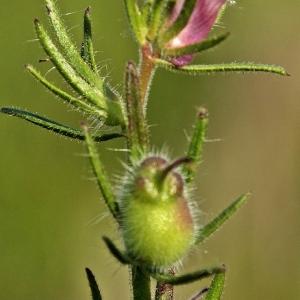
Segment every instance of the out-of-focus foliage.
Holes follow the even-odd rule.
[[[198,175],[195,197],[203,213],[203,223],[208,220],[238,194],[248,190],[252,191],[252,199],[242,211],[200,249],[185,261],[188,270],[225,262],[229,266],[224,299],[275,299],[300,299],[299,279],[300,275],[299,253],[300,249],[299,163],[300,95],[299,79],[300,59],[298,0],[241,1],[227,10],[222,23],[232,34],[227,43],[198,58],[205,63],[219,63],[237,60],[279,64],[287,68],[293,77],[285,78],[261,74],[253,75],[219,75],[190,78],[160,70],[155,78],[150,104],[150,120],[152,125],[153,138],[158,146],[168,145],[174,149],[174,156],[184,152],[186,140],[184,129],[189,131],[194,119],[196,105],[205,105],[210,112],[209,138],[221,141],[206,143],[204,162]],[[56,136],[12,118],[1,115],[0,120],[0,225],[0,299],[22,300],[45,299],[88,299],[89,292],[83,267],[91,267],[103,289],[104,299],[129,299],[127,268],[121,268],[107,252],[101,240],[101,235],[104,231],[117,238],[113,223],[108,221],[106,209],[101,201],[95,184],[89,180],[91,176],[83,145]],[[65,107],[49,94],[22,69],[25,63],[38,64],[37,58],[46,58],[35,39],[32,21],[35,16],[45,16],[41,0],[19,1],[4,1],[0,11],[1,67],[0,84],[1,88],[0,105],[15,105],[39,112],[77,127],[81,119],[75,111],[66,112]],[[130,35],[121,1],[62,1],[58,3],[67,14],[66,19],[76,41],[81,41],[81,24],[84,8],[92,4],[97,58],[115,85],[121,81],[126,60],[137,56],[135,45]],[[112,155],[110,148],[122,148],[122,143],[117,141],[98,146],[109,168],[117,168],[122,171],[121,162]],[[184,299],[202,288],[197,284],[178,289],[178,299]],[[46,77],[58,83],[60,81],[53,69]],[[40,66],[45,74],[52,67],[47,62]]]

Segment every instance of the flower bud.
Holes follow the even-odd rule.
[[[155,269],[162,269],[174,264],[183,258],[194,242],[195,222],[189,202],[185,184],[182,176],[179,172],[175,172],[174,169],[178,164],[169,164],[166,159],[156,156],[150,156],[139,163],[127,176],[125,185],[121,190],[127,191],[120,197],[120,204],[122,216],[121,226],[124,242],[128,254],[132,259]]]

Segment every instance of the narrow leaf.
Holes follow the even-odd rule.
[[[144,44],[145,39],[145,35],[144,33],[146,29],[144,22],[143,24],[143,19],[142,14],[138,6],[137,1],[138,0],[124,0],[126,10],[129,21],[130,24],[134,35],[136,39],[140,44]]]
[[[92,295],[92,300],[102,300],[102,297],[97,283],[94,275],[90,269],[86,268],[85,270],[86,272],[87,278],[89,282],[90,287]]]
[[[49,90],[55,95],[57,96],[66,102],[77,108],[81,109],[83,111],[93,114],[98,110],[97,107],[93,107],[83,101],[78,99],[67,93],[61,90],[48,81],[46,78],[41,75],[39,71],[37,71],[34,67],[30,65],[26,65],[26,69],[41,83]]]
[[[88,7],[85,12],[84,17],[84,39],[83,39],[81,55],[84,61],[89,65],[91,69],[95,72],[97,71],[97,66],[96,64],[94,50],[92,36],[92,26],[91,13],[91,9],[92,8]]]
[[[166,48],[163,55],[167,57],[178,57],[186,55],[199,53],[217,46],[228,38],[229,34],[228,32],[223,34],[222,34],[203,41],[199,43],[188,45],[190,46],[175,48],[169,48],[171,49]]]
[[[187,182],[191,182],[195,175],[197,166],[201,163],[202,159],[203,149],[204,142],[205,142],[208,125],[208,113],[206,109],[202,108],[200,108],[198,112],[197,117],[196,123],[194,127],[194,131],[190,142],[189,148],[187,152],[187,157],[191,159],[194,163],[185,165],[183,170],[184,170],[186,176],[186,180]]]
[[[42,46],[49,57],[57,69],[66,80],[74,89],[79,95],[83,95],[92,103],[103,109],[103,114],[106,115],[105,111],[107,111],[107,104],[105,100],[104,95],[97,89],[91,87],[87,82],[77,75],[76,71],[72,67],[66,60],[54,44],[51,39],[38,20],[36,18],[35,23],[36,32]]]
[[[72,128],[57,122],[30,112],[10,107],[0,107],[0,112],[23,119],[31,123],[39,126],[48,130],[66,137],[83,141],[86,137],[83,135],[81,130]],[[99,136],[99,135],[93,137],[96,142],[102,142],[117,138],[122,137],[122,135],[118,133],[113,133],[111,134],[107,134]]]
[[[82,79],[78,74],[66,60],[64,56],[60,53],[58,49],[54,44],[49,36],[43,27],[37,19],[35,19],[35,24],[36,32],[42,46],[49,57],[60,73],[78,94],[86,99],[92,104],[96,105],[98,108],[99,118],[103,118],[105,120],[105,124],[111,126],[123,125],[124,121],[122,109],[119,101],[114,101],[107,99],[105,95],[98,89],[92,86]]]
[[[173,24],[163,33],[161,38],[160,41],[160,45],[164,46],[163,45],[179,34],[179,33],[187,24],[190,18],[196,4],[197,0],[185,0],[185,3],[179,15]]]
[[[216,274],[213,279],[212,283],[205,298],[205,300],[220,300],[222,296],[223,291],[225,282],[225,272],[217,274]]]
[[[53,0],[46,0],[46,5],[48,13],[50,19],[63,52],[71,66],[86,80],[91,84],[95,85],[99,88],[102,93],[104,92],[103,84],[103,80],[92,71],[87,64],[83,61],[77,48],[69,36],[68,33],[56,6]]]
[[[156,2],[153,0],[146,0],[142,7],[141,12],[142,17],[143,21],[143,23],[147,25],[148,26],[151,16],[153,9],[153,2]]]
[[[152,277],[160,282],[162,282],[174,285],[182,285],[192,283],[199,280],[209,277],[216,274],[223,273],[224,271],[224,267],[213,267],[215,268],[206,269],[183,275],[179,276],[175,276],[156,274],[151,274]]]
[[[263,72],[272,73],[285,76],[289,75],[286,70],[282,67],[274,65],[270,65],[250,63],[234,63],[222,64],[200,65],[190,65],[182,67],[178,67],[169,62],[160,59],[156,59],[155,61],[157,65],[166,69],[174,72],[192,75],[197,75],[217,73],[236,72],[242,73],[251,72]]]
[[[108,178],[108,176],[100,159],[99,158],[97,150],[95,145],[94,140],[89,131],[86,125],[82,126],[85,137],[85,140],[90,160],[94,174],[96,177],[99,188],[106,203],[110,211],[117,221],[119,217],[119,207],[116,201],[115,196],[113,192],[113,188]]]
[[[197,236],[196,243],[197,244],[201,243],[209,237],[221,227],[226,221],[232,217],[235,212],[244,204],[245,204],[249,196],[249,194],[244,194],[238,198],[229,206],[223,211],[214,219],[209,223],[199,230],[199,232]]]
[[[171,4],[175,3],[171,0],[156,0],[153,5],[152,13],[150,21],[149,30],[148,35],[147,36],[149,40],[155,40],[157,37],[159,31],[166,20],[168,15],[167,15],[170,9]]]
[[[104,241],[107,247],[110,252],[121,264],[126,265],[130,264],[131,263],[129,258],[128,258],[126,254],[122,253],[108,237],[103,237],[103,241]]]

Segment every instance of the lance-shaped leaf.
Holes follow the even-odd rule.
[[[116,201],[115,196],[113,192],[113,188],[109,180],[103,165],[99,157],[92,135],[90,134],[87,126],[83,124],[82,128],[85,136],[85,140],[92,168],[97,180],[98,185],[104,199],[110,211],[115,219],[119,221],[119,207]]]
[[[97,107],[93,106],[92,106],[81,100],[77,98],[58,88],[48,81],[45,77],[41,75],[41,73],[32,66],[30,65],[26,65],[26,68],[30,73],[32,75],[49,90],[55,95],[62,99],[65,102],[81,110],[90,114],[97,114],[95,115],[101,114]]]
[[[170,11],[170,9],[174,3],[174,1],[172,0],[157,0],[155,1],[154,1],[152,10],[151,15],[148,34],[147,33],[147,38],[150,40],[155,40],[161,28],[165,22],[167,18]]]
[[[131,261],[127,255],[117,248],[117,246],[107,237],[103,237],[103,241],[104,241],[107,247],[110,252],[121,264],[126,265],[131,264]]]
[[[175,57],[179,57],[187,55],[199,53],[217,46],[228,38],[229,34],[228,31],[227,33],[221,34],[217,36],[207,39],[198,43],[197,43],[182,47],[166,48],[164,51],[163,55],[170,58]]]
[[[91,290],[92,300],[102,300],[102,297],[96,280],[94,275],[90,269],[86,268],[86,273],[89,284]]]
[[[84,141],[86,136],[83,135],[81,130],[72,128],[70,127],[49,119],[38,115],[34,113],[19,109],[10,107],[0,107],[0,112],[23,119],[31,123],[63,136],[73,139]],[[102,142],[117,138],[122,137],[122,135],[118,133],[114,133],[110,134],[98,135],[93,135],[93,139],[97,142]]]
[[[232,217],[235,212],[244,204],[245,204],[250,194],[244,194],[246,195],[242,195],[238,198],[214,219],[209,223],[199,230],[198,235],[197,233],[196,244],[197,244],[201,243],[209,237],[221,227],[226,221]]]
[[[182,285],[192,283],[199,280],[204,279],[213,275],[221,273],[224,273],[225,269],[223,265],[222,267],[216,267],[205,269],[179,276],[174,276],[159,274],[151,274],[152,277],[160,282],[162,282],[174,285]]]
[[[184,165],[183,169],[185,173],[187,182],[191,182],[195,175],[197,166],[201,163],[202,159],[203,149],[204,142],[205,142],[208,125],[208,113],[206,109],[200,108],[197,114],[197,118],[193,134],[191,138],[189,148],[187,152],[187,157],[190,158],[193,164],[188,164]]]
[[[136,39],[140,44],[144,44],[145,40],[145,33],[147,29],[145,25],[143,17],[136,0],[124,0],[126,10],[130,25],[134,35]]]
[[[63,51],[63,53],[66,57],[70,65],[89,83],[94,85],[98,88],[103,92],[104,91],[103,86],[104,82],[97,74],[93,72],[87,64],[83,61],[79,52],[74,44],[68,34],[65,26],[55,4],[53,0],[46,0],[46,5],[48,12],[48,14],[54,29],[59,42]]]
[[[185,26],[187,25],[190,18],[196,5],[197,1],[198,0],[185,0],[182,8],[182,2],[184,1],[176,1],[179,2],[175,4],[175,8],[173,13],[171,16],[170,23],[173,23],[167,29],[160,37],[159,41],[162,46],[180,33]]]
[[[177,66],[171,63],[161,59],[155,59],[156,65],[171,71],[178,73],[193,75],[197,75],[219,73],[236,72],[240,73],[255,72],[262,72],[273,73],[279,75],[287,76],[289,75],[285,69],[281,66],[261,64],[249,63],[225,63],[221,64],[199,65],[189,65],[181,67],[177,67]]]
[[[148,25],[150,21],[151,16],[153,9],[153,5],[155,1],[153,0],[146,0],[143,5],[141,9],[141,13],[143,21],[144,24],[148,26]]]
[[[90,67],[94,72],[97,72],[97,65],[96,65],[94,49],[92,37],[92,28],[91,11],[91,7],[88,7],[85,12],[84,17],[84,36],[81,51],[81,56],[83,59]]]
[[[225,272],[223,272],[215,275],[212,282],[207,294],[205,298],[205,300],[220,300],[222,296],[223,291],[225,282]]]
[[[49,36],[43,27],[36,18],[35,23],[36,32],[42,46],[49,57],[60,73],[78,94],[83,96],[91,103],[98,107],[101,113],[100,117],[104,118],[107,125],[118,125],[123,123],[123,119],[121,107],[119,102],[106,99],[102,92],[98,89],[90,85],[83,79],[77,73],[67,61],[54,44]]]
[[[77,92],[81,95],[85,95],[86,98],[92,103],[97,105],[105,110],[106,108],[106,102],[104,96],[100,91],[96,89],[91,87],[86,81],[82,79],[59,51],[57,47],[54,44],[50,37],[45,30],[38,20],[36,19],[34,23],[37,35],[43,48],[57,69],[66,80],[74,89]]]
[[[149,134],[147,125],[146,125],[143,106],[141,99],[141,94],[139,89],[140,85],[139,79],[136,67],[133,62],[129,62],[127,66],[126,73],[126,99],[127,121],[127,126],[129,145],[131,149],[131,155],[134,157],[139,155],[141,151],[146,151],[149,142],[148,139]]]

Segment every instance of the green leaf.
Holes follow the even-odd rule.
[[[45,77],[41,75],[39,71],[37,71],[34,67],[30,65],[26,65],[26,68],[30,73],[32,75],[49,90],[55,95],[62,99],[65,102],[85,112],[87,112],[91,114],[101,115],[101,111],[99,112],[97,107],[93,106],[92,106],[81,100],[61,90],[48,81]]]
[[[129,258],[128,258],[126,254],[119,250],[111,240],[107,237],[103,237],[103,241],[104,241],[107,247],[110,252],[121,264],[126,265],[131,264],[131,262]]]
[[[86,270],[87,279],[88,279],[92,295],[92,300],[102,300],[102,297],[97,283],[94,275],[90,269],[86,268],[85,270]]]
[[[220,300],[222,296],[223,291],[225,282],[225,272],[223,272],[215,275],[212,282],[207,294],[205,298],[205,300]]]
[[[81,51],[81,56],[83,59],[90,67],[94,72],[97,72],[97,67],[95,59],[94,49],[92,37],[92,28],[91,11],[91,7],[88,7],[85,12],[84,17],[84,36]]]
[[[150,21],[149,29],[147,37],[150,41],[152,41],[156,39],[161,28],[165,22],[168,16],[168,14],[170,10],[171,4],[174,4],[173,0],[156,0],[153,5],[152,13]]]
[[[153,8],[154,0],[145,0],[141,10],[142,20],[143,18],[143,23],[147,25],[148,26],[151,16]]]
[[[191,159],[195,163],[185,165],[183,169],[185,173],[187,182],[191,182],[195,175],[197,166],[201,163],[202,159],[203,149],[204,142],[205,142],[208,125],[208,114],[207,109],[201,108],[198,110],[196,123],[194,127],[194,130],[187,153],[187,157]]]
[[[126,10],[129,21],[130,24],[134,35],[137,41],[142,45],[143,45],[145,41],[145,37],[146,27],[143,21],[143,17],[137,3],[137,0],[124,0]]]
[[[119,222],[119,207],[113,192],[113,188],[108,178],[108,176],[100,159],[92,136],[89,132],[87,125],[83,125],[82,128],[84,133],[86,146],[87,148],[89,157],[94,174],[97,180],[97,183],[104,199],[106,204],[114,218]]]
[[[179,276],[175,276],[158,274],[151,274],[151,276],[155,279],[160,282],[166,283],[174,285],[182,285],[192,283],[199,280],[209,277],[216,274],[223,273],[224,271],[224,267],[212,267],[214,268],[205,269]]]
[[[67,30],[64,24],[56,6],[53,0],[46,0],[46,5],[48,13],[50,19],[58,40],[60,44],[64,54],[68,62],[76,71],[79,74],[89,83],[96,86],[103,94],[104,92],[103,81],[97,74],[93,72],[90,68],[82,59],[80,54],[75,45],[72,41],[67,32]]]
[[[48,34],[38,20],[36,19],[34,23],[38,39],[39,39],[42,46],[49,57],[60,73],[78,94],[88,100],[91,104],[96,105],[99,109],[99,117],[105,119],[105,124],[113,126],[123,124],[124,121],[121,107],[119,102],[110,100],[108,100],[102,92],[98,89],[94,87],[89,84],[83,79],[78,74],[59,51],[52,41]]]
[[[72,128],[70,127],[49,119],[30,112],[15,108],[9,107],[0,107],[0,112],[23,119],[31,123],[39,126],[53,132],[72,139],[81,140],[81,141],[85,140],[85,136],[83,135],[81,130]],[[107,134],[99,136],[99,135],[93,137],[96,142],[102,142],[117,138],[122,137],[122,135],[118,133],[113,133],[111,134]]]
[[[178,73],[193,75],[197,75],[218,73],[235,72],[243,73],[250,72],[262,72],[273,73],[279,75],[287,76],[289,75],[285,69],[281,66],[260,64],[250,63],[226,63],[222,64],[200,65],[189,65],[182,67],[178,67],[171,63],[160,59],[156,59],[155,61],[157,65],[171,71]]]
[[[165,43],[166,43],[179,34],[182,29],[186,26],[190,18],[196,4],[197,0],[185,0],[185,3],[179,15],[173,24],[161,35],[159,43],[163,47]]]
[[[104,95],[97,89],[91,87],[85,80],[81,78],[78,74],[59,51],[57,47],[54,44],[50,37],[45,30],[38,20],[36,18],[35,22],[35,26],[36,32],[42,46],[49,57],[57,69],[66,80],[74,89],[79,95],[83,95],[92,103],[96,105],[100,108],[104,110],[103,114],[106,115],[107,105]]]
[[[196,240],[196,244],[202,243],[205,240],[209,237],[221,227],[226,221],[230,219],[239,208],[244,204],[245,204],[250,194],[246,194],[242,195],[238,198],[214,219],[209,223],[199,230]]]
[[[166,57],[178,57],[186,55],[199,53],[217,46],[228,38],[229,34],[228,32],[223,34],[222,34],[205,40],[199,43],[188,45],[190,46],[175,48],[166,48],[164,51],[163,55]]]

